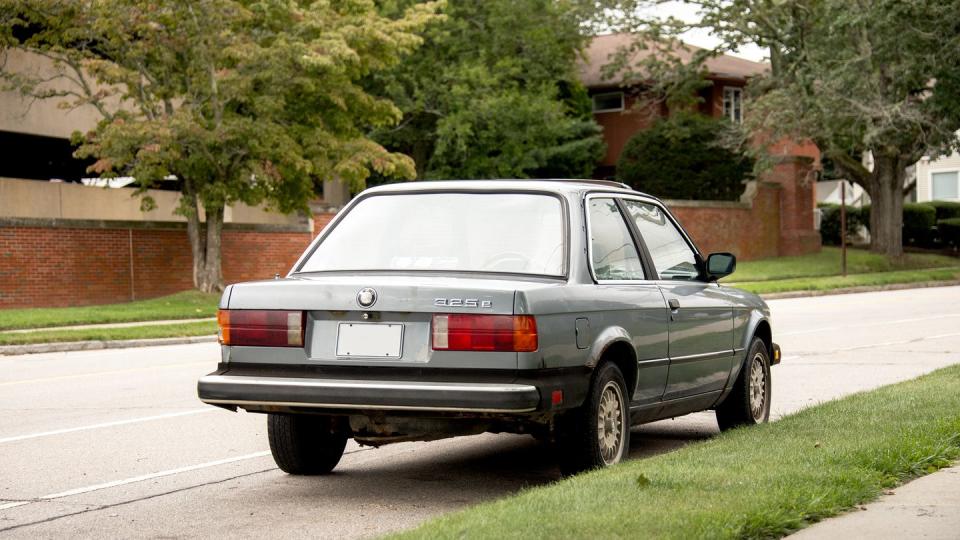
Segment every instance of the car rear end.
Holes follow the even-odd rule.
[[[306,414],[337,417],[357,441],[374,444],[488,431],[533,431],[545,426],[561,383],[534,369],[543,341],[535,314],[525,312],[524,293],[536,289],[564,287],[567,261],[567,209],[559,194],[492,190],[439,190],[433,191],[368,192],[353,203],[309,248],[287,278],[229,286],[222,298],[219,316],[222,359],[217,370],[199,381],[197,390],[202,401],[227,408],[275,414]]]

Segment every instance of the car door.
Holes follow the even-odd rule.
[[[591,195],[586,201],[589,264],[595,283],[591,296],[595,308],[589,315],[589,326],[600,331],[626,330],[638,359],[638,382],[632,393],[632,402],[636,405],[655,403],[661,400],[666,385],[669,362],[667,358],[668,315],[665,301],[656,283],[651,279],[621,208],[613,196]]]
[[[699,256],[687,238],[665,210],[654,202],[635,199],[625,199],[623,203],[657,274],[657,283],[668,305],[669,311],[669,355],[670,361],[667,385],[663,399],[668,400],[723,390],[733,362],[733,303],[717,284],[703,280],[701,276]]]

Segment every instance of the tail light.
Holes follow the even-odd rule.
[[[217,316],[219,328],[219,339],[221,344],[228,345],[251,346],[287,347],[302,347],[304,343],[304,323],[305,317],[303,311],[257,310],[219,310]]]
[[[538,337],[535,317],[528,315],[484,315],[462,314],[435,314],[432,321],[432,350],[465,351],[532,352],[538,349]]]

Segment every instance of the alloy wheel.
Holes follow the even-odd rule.
[[[623,450],[624,438],[624,407],[621,389],[615,382],[611,381],[604,386],[599,402],[597,423],[598,431],[598,440],[601,456],[605,464],[609,465],[618,462]]]
[[[766,376],[764,368],[764,359],[762,353],[757,353],[754,357],[751,363],[750,382],[750,390],[749,394],[751,414],[756,421],[763,420],[766,398]]]

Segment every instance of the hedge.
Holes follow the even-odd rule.
[[[817,205],[821,212],[821,216],[820,231],[823,244],[828,245],[840,245],[840,222],[841,220],[840,205],[829,203],[821,203]],[[862,226],[869,228],[869,220],[864,220],[863,213],[860,208],[846,206],[846,228],[848,238]]]
[[[933,201],[924,203],[936,209],[936,218],[938,222],[942,220],[960,218],[960,203],[956,202],[942,201]]]
[[[960,248],[960,217],[955,217],[937,221],[937,226],[942,242],[955,248]]]
[[[727,120],[710,118],[696,113],[678,113],[657,121],[650,129],[638,131],[626,144],[617,165],[617,179],[636,189],[667,199],[720,200],[738,200],[744,190],[744,181],[750,178],[753,168],[753,160],[742,152],[725,147],[722,141],[735,139],[738,128]]]

